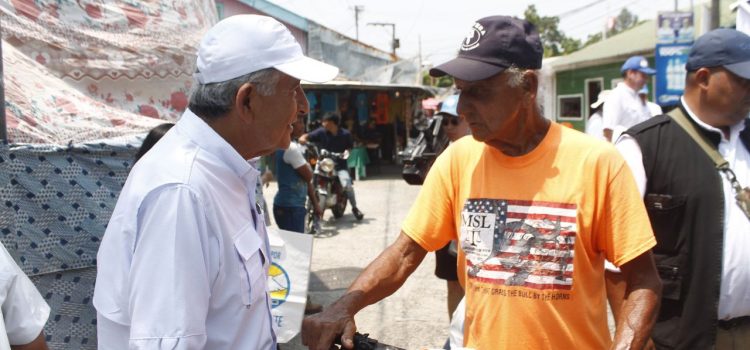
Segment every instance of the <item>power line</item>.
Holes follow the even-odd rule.
[[[602,0],[594,0],[592,2],[582,6],[566,11],[555,16],[557,17],[561,19],[561,20],[567,16],[578,13],[580,11],[585,10],[590,8],[594,5],[600,4],[606,2]]]
[[[612,12],[609,8],[603,12],[599,12],[596,16],[588,16],[581,21],[572,21],[576,24],[568,24],[571,22],[567,22],[566,25],[568,32],[569,33],[574,30],[591,24],[590,18],[604,17],[608,16]],[[624,9],[642,0],[633,0],[629,2],[613,9],[616,14],[620,12]]]

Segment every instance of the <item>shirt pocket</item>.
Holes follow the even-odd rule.
[[[265,299],[266,287],[266,275],[264,272],[264,263],[266,259],[261,248],[262,244],[261,239],[252,227],[252,225],[247,225],[234,240],[234,245],[237,252],[239,261],[238,268],[238,274],[243,305],[249,306]]]
[[[685,213],[685,205],[687,196],[683,195],[663,194],[648,193],[644,198],[645,204],[657,242],[657,246],[653,249],[655,253],[671,254],[676,254],[684,243],[680,239],[680,233],[683,223]]]
[[[679,253],[684,250],[685,238],[680,236],[684,220],[687,195],[658,194],[650,193],[645,196],[645,204],[658,245],[653,249],[655,264],[662,282],[662,298],[669,300],[680,300],[682,293],[681,286],[683,273],[683,258]]]

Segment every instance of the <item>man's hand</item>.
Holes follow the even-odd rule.
[[[349,308],[345,306],[346,298],[342,298],[330,306],[325,308],[322,312],[307,317],[303,320],[302,331],[302,344],[313,350],[326,350],[330,349],[334,342],[340,338],[343,348],[350,349],[354,348],[353,337],[356,331],[356,327],[353,315],[347,311]]]

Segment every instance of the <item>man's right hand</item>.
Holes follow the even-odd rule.
[[[307,317],[303,320],[302,331],[302,343],[312,350],[329,350],[336,340],[340,337],[343,349],[353,349],[354,345],[353,341],[353,337],[356,331],[356,327],[354,317],[347,312],[346,308],[340,305],[342,300],[340,300],[327,307],[322,312]]]

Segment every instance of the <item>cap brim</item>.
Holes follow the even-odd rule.
[[[640,68],[637,70],[645,74],[650,75],[654,75],[656,72],[656,70],[652,68],[644,67],[645,68]]]
[[[480,61],[458,57],[433,68],[429,72],[432,77],[439,77],[448,75],[461,80],[468,81],[476,81],[485,79],[493,76],[508,68]]]
[[[339,68],[305,56],[304,56],[296,60],[273,66],[278,70],[288,75],[301,80],[314,83],[323,83],[333,79],[339,74]]]
[[[723,67],[730,71],[736,75],[744,79],[750,79],[750,61],[746,61],[742,62],[726,65]]]

